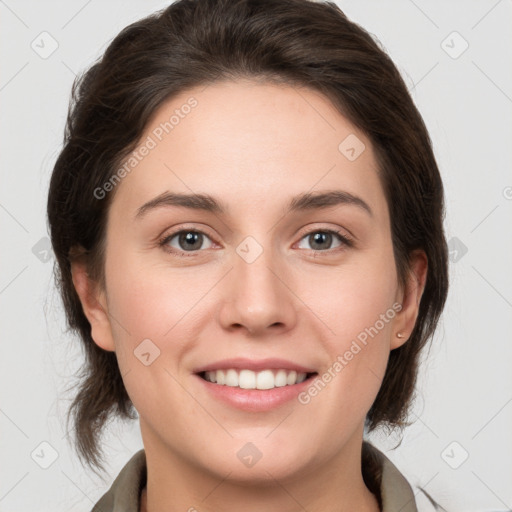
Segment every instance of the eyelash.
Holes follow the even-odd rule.
[[[173,248],[171,248],[166,244],[176,236],[182,233],[196,233],[201,234],[211,239],[207,234],[202,231],[194,229],[182,229],[173,233],[166,235],[158,241],[158,245],[165,251],[179,257],[192,257],[196,256],[198,252],[202,252],[201,250],[187,251],[179,251]],[[342,245],[336,248],[323,250],[307,249],[315,253],[327,253],[331,254],[339,250],[342,250],[348,247],[353,247],[354,244],[352,239],[348,237],[340,231],[333,229],[314,229],[302,235],[301,240],[315,233],[324,233],[337,235]]]

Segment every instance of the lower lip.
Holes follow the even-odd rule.
[[[278,407],[292,400],[308,387],[317,375],[315,374],[298,384],[282,386],[266,390],[250,389],[245,389],[212,383],[195,374],[196,377],[214,397],[233,407],[246,411],[255,412],[261,412],[270,410]]]

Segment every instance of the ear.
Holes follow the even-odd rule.
[[[408,340],[415,325],[419,310],[419,306],[426,282],[428,263],[427,256],[423,250],[416,250],[411,253],[409,265],[410,269],[406,281],[405,286],[401,288],[396,299],[402,306],[401,310],[396,315],[390,348],[392,350],[401,346]],[[398,337],[397,334],[402,334],[402,337]]]
[[[82,262],[71,262],[71,268],[73,284],[81,302],[84,313],[88,320],[91,326],[91,336],[97,345],[107,351],[115,351],[115,345],[113,339],[107,304],[105,294],[98,284],[92,281],[87,272],[86,264]]]

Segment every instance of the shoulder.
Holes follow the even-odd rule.
[[[91,512],[139,512],[140,508],[140,498],[142,490],[146,484],[147,474],[145,450],[141,449],[132,456],[122,469],[112,484],[110,488],[100,499],[93,508]]]
[[[417,486],[412,486],[413,490],[415,494],[415,496],[418,512],[447,512],[427,491],[422,488]]]
[[[393,512],[399,510],[402,512],[443,512],[444,510],[438,503],[421,488],[415,485],[412,485],[393,463],[385,454],[369,442],[363,441],[363,464],[373,464],[377,470],[372,477],[376,479],[376,485],[380,491],[380,495],[382,507],[382,512]],[[363,466],[363,473],[366,471]],[[371,477],[367,475],[365,479]]]

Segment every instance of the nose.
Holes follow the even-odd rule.
[[[283,333],[292,329],[297,320],[297,300],[293,292],[293,285],[291,275],[269,250],[264,250],[255,261],[250,262],[235,253],[233,269],[229,272],[224,286],[222,304],[220,311],[220,322],[225,330],[244,330],[252,336],[263,336],[267,333],[272,334]]]

